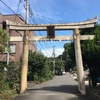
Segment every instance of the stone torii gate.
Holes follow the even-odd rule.
[[[21,78],[21,86],[20,93],[24,93],[26,91],[27,85],[27,75],[28,59],[28,41],[57,41],[62,40],[60,41],[67,40],[74,40],[75,53],[76,61],[77,70],[78,76],[78,86],[79,90],[83,95],[87,93],[86,92],[84,80],[84,75],[83,66],[82,57],[81,53],[80,40],[85,40],[89,38],[92,39],[94,38],[94,35],[80,35],[79,32],[80,29],[89,28],[95,27],[94,26],[94,25],[97,21],[99,19],[95,18],[94,19],[85,21],[83,22],[74,23],[58,24],[32,24],[34,25],[26,24],[20,24],[8,21],[7,19],[6,21],[6,25],[8,25],[10,30],[26,31],[24,32],[24,37],[15,37],[11,36],[10,39],[10,41],[23,41],[23,56],[22,61]],[[55,36],[55,30],[73,30],[73,36]],[[29,31],[47,31],[47,37],[45,36],[36,36],[30,37],[29,35]]]

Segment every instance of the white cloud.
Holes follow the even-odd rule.
[[[49,49],[41,50],[41,51],[45,56],[49,57],[53,56],[53,48],[47,48]],[[64,50],[63,48],[55,48],[55,57],[56,57],[62,54]]]

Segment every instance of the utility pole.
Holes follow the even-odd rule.
[[[28,20],[29,12],[29,0],[26,0],[26,24],[28,24]]]
[[[29,35],[29,30],[25,30],[24,32],[23,41],[23,52],[22,61],[21,74],[21,80],[20,93],[21,94],[25,93],[27,86],[27,78],[28,64],[28,47],[29,37],[28,39]],[[29,8],[28,10],[29,6],[29,2],[30,1],[26,0],[26,22],[24,23],[28,24],[28,12]]]
[[[53,46],[53,72],[55,75],[55,46]]]

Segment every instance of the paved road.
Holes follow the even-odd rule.
[[[88,94],[84,96],[82,95],[81,94],[78,90],[77,82],[75,81],[74,80],[70,75],[71,74],[67,74],[62,76],[57,76],[53,79],[49,81],[43,83],[30,88],[24,95],[21,95],[13,99],[14,100],[96,100]]]

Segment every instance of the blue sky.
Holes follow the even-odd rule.
[[[97,15],[99,19],[100,17],[100,0],[29,0],[31,10],[32,16],[30,13],[29,19],[29,23],[35,24],[48,23],[66,23],[75,22],[86,21],[88,19],[92,19]],[[68,42],[71,42],[69,41],[65,41],[63,42],[59,41],[55,42],[52,41],[48,42],[38,42],[37,45],[37,49],[42,51],[46,56],[51,56],[53,52],[53,46],[55,46],[55,52],[56,56],[57,56],[63,52],[63,45]],[[21,2],[19,6],[19,11],[18,8],[19,0],[1,0],[7,5],[16,13],[18,9],[18,13],[22,15],[25,20],[25,7],[24,9],[25,2],[24,0],[20,0]],[[0,1],[0,13],[5,14],[12,14],[14,13]],[[56,31],[56,36],[62,35],[66,36],[67,35],[72,35],[73,32],[71,31]],[[42,36],[46,36],[46,32],[37,31],[36,34]],[[100,20],[98,20],[98,23],[100,23]]]

